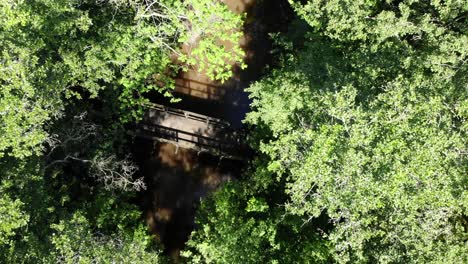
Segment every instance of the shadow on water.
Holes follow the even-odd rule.
[[[148,187],[143,196],[143,208],[145,212],[145,218],[151,231],[164,246],[166,253],[177,259],[179,252],[183,247],[194,227],[194,217],[200,199],[216,189],[224,182],[237,178],[245,164],[212,156],[208,154],[180,148],[168,143],[159,143],[148,139],[136,138],[133,145],[133,153],[135,160],[139,162],[140,172],[145,178]],[[153,102],[176,108],[226,120],[236,128],[242,127],[242,121],[249,110],[250,101],[247,94],[244,90],[250,83],[260,78],[265,68],[271,61],[270,51],[271,43],[268,36],[270,32],[286,31],[292,12],[286,0],[223,0],[233,12],[247,12],[246,22],[243,28],[244,37],[240,43],[246,54],[245,61],[249,68],[244,70],[235,67],[233,77],[223,84],[211,81],[195,74],[189,75],[179,75],[176,79],[177,87],[175,95],[183,100],[176,104],[172,104],[166,99],[157,94],[148,95]],[[217,134],[223,133],[218,130]]]
[[[172,144],[155,142],[137,137],[134,143],[134,158],[140,161],[140,172],[145,178],[147,189],[143,196],[143,208],[145,212],[145,219],[151,231],[164,246],[166,253],[177,256],[179,249],[182,249],[194,227],[194,215],[201,198],[217,188],[224,182],[234,179],[240,172],[242,164],[228,160],[223,160],[205,153],[198,153],[190,150],[179,148]]]

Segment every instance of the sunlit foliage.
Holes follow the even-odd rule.
[[[230,76],[232,66],[237,63],[241,64],[242,53],[238,46],[239,33],[227,34],[238,30],[242,23],[242,16],[233,14],[221,3],[208,0],[181,1],[177,0],[145,1],[97,0],[0,0],[0,263],[156,263],[162,259],[147,230],[141,224],[141,212],[130,202],[135,196],[135,192],[146,188],[142,178],[133,177],[138,169],[129,156],[126,144],[124,125],[139,119],[148,93],[157,92],[172,98],[173,77],[179,71],[194,67],[196,56],[196,64],[213,79],[224,80]],[[186,56],[182,49],[184,42],[193,45],[193,57]],[[198,44],[188,43],[195,34]],[[229,51],[223,47],[227,43],[234,47]],[[230,61],[218,60],[229,56]]]
[[[271,158],[267,169],[280,180],[287,182],[284,191],[291,198],[284,204],[290,213],[310,217],[309,222],[326,211],[335,227],[329,237],[334,244],[335,260],[339,262],[425,262],[434,261],[465,262],[467,255],[467,191],[466,150],[468,107],[467,88],[467,57],[466,6],[456,1],[444,3],[437,1],[405,1],[377,3],[373,1],[338,1],[309,1],[304,4],[294,3],[297,13],[311,26],[302,50],[284,60],[284,66],[249,88],[255,110],[247,116],[247,121],[257,126],[261,143],[259,149]]]

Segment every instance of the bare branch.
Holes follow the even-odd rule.
[[[146,189],[146,186],[143,180],[143,178],[133,179],[133,175],[139,169],[136,165],[127,158],[122,160],[119,160],[113,155],[106,157],[95,157],[91,162],[91,168],[90,166],[91,176],[99,182],[103,183],[106,189],[111,190],[115,189],[127,191],[133,190],[138,191]]]

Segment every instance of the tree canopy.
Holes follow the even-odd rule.
[[[206,0],[180,1],[138,1],[48,0],[26,1],[17,0],[0,2],[1,21],[0,34],[2,56],[1,73],[2,86],[0,112],[2,121],[0,155],[7,153],[20,158],[39,152],[41,143],[48,137],[44,127],[60,117],[69,98],[95,98],[106,89],[117,99],[115,104],[121,111],[121,118],[124,122],[133,120],[142,113],[137,107],[148,100],[141,96],[154,89],[169,96],[172,88],[171,69],[173,75],[179,67],[171,61],[172,52],[178,54],[188,67],[197,63],[201,70],[205,70],[214,78],[223,80],[229,77],[231,65],[224,62],[223,57],[229,57],[235,62],[240,62],[242,54],[239,48],[228,50],[219,44],[221,41],[237,43],[241,33],[228,35],[224,32],[233,31],[242,25],[241,17],[229,12],[226,7],[218,3]],[[195,54],[188,59],[179,49],[181,44],[194,37],[203,39],[190,51]],[[163,87],[159,86],[150,77],[162,74]]]
[[[244,122],[248,132],[246,139],[255,154],[240,176],[200,201],[195,220],[195,228],[181,254],[183,263],[468,263],[468,165],[467,161],[468,77],[468,6],[466,1],[412,0],[288,0],[292,15],[287,31],[271,34],[272,60],[261,77],[247,88],[252,104]],[[164,249],[148,231],[135,198],[147,185],[130,153],[124,127],[140,119],[150,91],[177,100],[173,95],[174,77],[179,71],[195,69],[216,80],[229,80],[234,63],[244,68],[240,31],[246,16],[231,13],[222,1],[201,0],[3,0],[0,6],[0,263],[165,263]],[[257,1],[266,6],[268,1]]]
[[[468,6],[456,1],[443,3],[436,1],[388,1],[384,3],[369,1],[309,1],[305,4],[293,3],[296,11],[310,26],[303,48],[289,58],[282,67],[249,88],[253,100],[254,111],[248,115],[246,121],[261,128],[259,138],[267,131],[269,136],[259,144],[259,149],[271,158],[267,169],[274,175],[287,181],[284,190],[290,198],[285,204],[288,211],[294,214],[308,216],[310,222],[325,211],[336,228],[328,235],[334,246],[335,259],[339,262],[466,262],[467,208],[466,140],[467,136],[467,52],[466,19],[462,16]]]
[[[253,108],[245,120],[253,129],[252,144],[262,155],[258,158],[264,162],[253,164],[249,176],[256,183],[243,186],[255,194],[254,199],[264,197],[255,185],[270,186],[266,197],[286,195],[283,202],[268,203],[269,221],[286,223],[284,215],[299,216],[303,223],[295,225],[301,235],[306,235],[309,242],[319,237],[331,245],[322,248],[332,256],[333,262],[346,263],[461,263],[467,261],[467,130],[468,106],[466,13],[468,6],[461,1],[310,1],[290,1],[298,17],[286,34],[275,35],[279,53],[279,66],[266,76],[249,87]],[[241,263],[246,259],[267,262],[259,256],[272,256],[265,252],[267,246],[262,247],[263,253],[253,256],[243,253],[236,255],[241,249],[230,247],[231,243],[251,253],[256,251],[249,239],[254,239],[255,231],[245,230],[246,238],[239,235],[249,222],[246,218],[243,225],[231,221],[234,230],[217,229],[225,226],[214,219],[239,220],[238,210],[225,210],[242,200],[244,208],[248,208],[249,195],[239,194],[227,204],[225,195],[212,197],[218,204],[202,213],[203,225],[192,235],[193,245],[206,262],[219,253],[218,259],[230,258],[224,262]],[[294,251],[288,260],[268,260],[272,262],[329,262],[330,258],[314,258],[309,256],[300,261],[301,251]],[[316,225],[325,214],[333,228],[307,233],[307,227]],[[276,230],[270,223],[270,232],[254,241],[268,240]],[[221,193],[238,192],[236,187],[225,186]],[[284,206],[284,213],[275,216],[273,207]],[[307,252],[321,249],[315,246]],[[262,223],[257,216],[255,224]],[[214,215],[207,220],[205,214]],[[289,252],[282,247],[285,256]]]
[[[240,33],[225,34],[238,31],[242,24],[242,16],[230,12],[224,4],[207,0],[176,1],[172,0],[151,1],[103,0],[9,0],[0,2],[0,217],[0,263],[51,263],[55,262],[76,263],[156,263],[164,258],[143,225],[140,210],[133,203],[136,192],[146,188],[141,178],[135,179],[136,166],[128,156],[124,126],[141,118],[143,104],[147,102],[146,94],[155,91],[172,98],[173,78],[179,71],[194,67],[194,58],[199,69],[214,79],[225,80],[230,76],[232,64],[241,64],[242,52],[238,46]],[[193,39],[198,41],[191,44],[191,57],[184,53],[181,45]],[[220,42],[231,44],[234,48],[228,51]],[[228,56],[231,60],[227,62],[221,59]]]

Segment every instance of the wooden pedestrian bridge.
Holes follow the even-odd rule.
[[[192,112],[153,103],[144,104],[145,112],[143,119],[133,127],[130,133],[136,136],[157,141],[175,144],[178,147],[195,150],[199,152],[207,152],[213,155],[224,158],[241,160],[245,159],[247,148],[244,140],[246,135],[243,131],[234,129],[229,123],[223,120]]]

